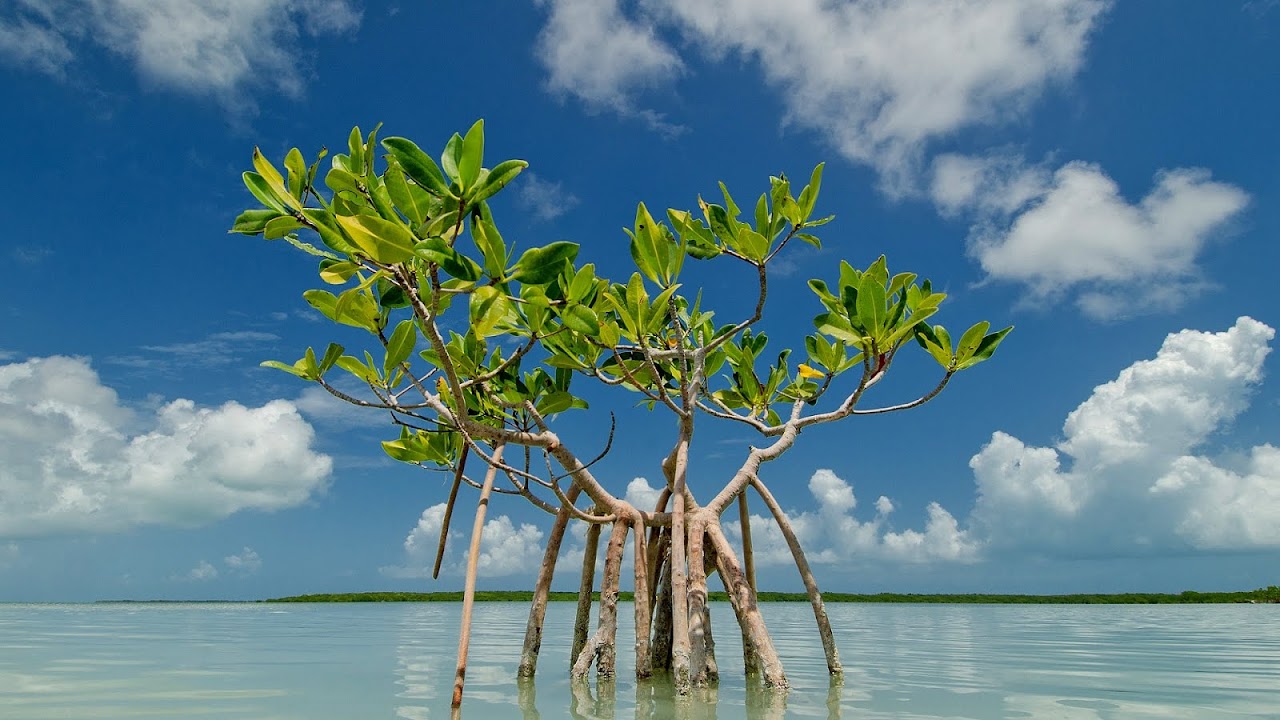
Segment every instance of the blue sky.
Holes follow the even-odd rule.
[[[843,2],[545,0],[532,3],[386,3],[349,0],[199,0],[19,0],[0,6],[0,124],[6,148],[0,301],[0,601],[129,598],[255,598],[307,592],[459,588],[460,538],[439,581],[427,577],[446,479],[389,461],[377,446],[391,429],[258,362],[296,358],[305,346],[354,338],[315,318],[300,293],[316,285],[313,263],[285,245],[225,233],[236,213],[254,203],[239,181],[255,144],[278,161],[289,148],[340,147],[353,124],[435,147],[484,117],[490,158],[527,158],[531,167],[494,204],[500,226],[521,248],[572,239],[608,275],[630,274],[625,234],[636,206],[690,208],[721,179],[742,198],[761,193],[772,173],[800,177],[827,161],[820,211],[837,214],[819,251],[797,248],[776,281],[764,327],[778,345],[797,344],[819,309],[804,281],[887,253],[891,269],[918,271],[950,294],[939,321],[957,328],[981,319],[1018,326],[992,361],[961,375],[941,397],[919,410],[814,429],[765,476],[795,520],[826,590],[1069,592],[1251,588],[1280,582],[1280,405],[1273,354],[1280,225],[1279,3],[1272,0],[1162,4],[1072,0]],[[518,502],[494,504],[482,560],[485,588],[529,587],[549,519]],[[620,402],[619,440],[599,473],[615,492],[642,498],[655,484],[672,421]],[[752,439],[739,428],[702,425],[691,481],[717,487]],[[867,402],[899,403],[932,387],[927,364],[902,362]],[[800,588],[779,544],[755,523],[765,587]],[[752,279],[696,270],[685,280],[734,307]],[[563,415],[555,430],[588,448],[602,442],[600,414]],[[574,587],[573,537],[556,586]]]

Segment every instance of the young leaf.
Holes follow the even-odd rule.
[[[475,204],[484,201],[498,192],[528,166],[528,162],[521,160],[507,160],[494,167],[472,190],[467,199],[469,204]]]
[[[388,375],[409,358],[416,344],[417,335],[414,321],[410,319],[404,319],[397,325],[387,343],[384,365],[384,372]]]
[[[958,364],[957,369],[965,369],[973,366],[990,358],[1003,339],[1014,328],[1011,326],[995,333],[989,334],[984,337],[970,358]]]
[[[288,212],[283,202],[272,190],[265,178],[255,172],[247,171],[242,174],[243,181],[251,193],[265,206],[275,211],[279,214],[287,214]]]
[[[539,285],[551,283],[559,276],[566,262],[571,263],[576,258],[579,248],[578,244],[565,241],[558,241],[543,247],[530,249],[524,252],[516,264],[512,279],[523,283]]]
[[[383,139],[382,144],[391,154],[403,169],[405,173],[420,186],[436,197],[453,197],[448,185],[440,169],[433,160],[414,143],[406,138],[397,137]]]
[[[478,178],[482,164],[484,144],[483,118],[476,121],[467,133],[462,143],[461,151],[458,160],[458,181],[463,189],[464,193],[472,188]]]
[[[242,212],[235,220],[233,226],[228,232],[249,235],[261,234],[269,222],[282,216],[279,212],[273,209],[253,209]]]
[[[990,325],[986,320],[977,323],[963,334],[956,348],[956,357],[958,365],[962,364],[973,356],[983,339]]]
[[[411,232],[401,224],[368,215],[344,216],[338,215],[336,219],[362,252],[375,261],[382,264],[391,264],[403,262],[413,256],[414,238]]]
[[[257,147],[255,147],[253,157],[253,164],[259,176],[263,179],[273,195],[284,204],[294,209],[300,209],[301,207],[296,198],[290,194],[279,171],[269,162]]]

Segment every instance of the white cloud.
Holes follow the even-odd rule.
[[[880,496],[875,503],[876,515],[863,523],[853,514],[858,504],[852,486],[829,469],[819,469],[810,478],[808,488],[817,506],[816,510],[788,511],[789,519],[810,563],[821,565],[844,565],[856,561],[926,563],[940,561],[971,562],[978,558],[978,545],[947,511],[935,503],[929,506],[925,530],[890,530],[889,517],[895,507],[889,498]],[[754,560],[759,566],[789,565],[795,561],[772,516],[751,515]],[[726,533],[741,540],[741,527],[739,522],[725,522]]]
[[[224,564],[231,570],[245,574],[252,574],[256,572],[261,568],[262,564],[261,558],[256,551],[246,545],[240,553],[227,556],[223,559]]]
[[[1062,557],[1110,557],[1177,552],[1280,549],[1280,448],[1268,443],[1252,448],[1238,458],[1203,455],[1203,446],[1247,408],[1250,394],[1262,378],[1262,368],[1275,330],[1244,316],[1229,330],[1217,333],[1186,330],[1169,335],[1154,358],[1135,363],[1101,386],[1066,418],[1062,440],[1054,447],[1033,447],[1001,431],[970,460],[978,495],[973,512],[962,523],[937,503],[930,503],[924,530],[891,530],[889,520],[895,503],[881,496],[873,518],[861,522],[855,515],[857,500],[850,484],[829,470],[817,470],[807,485],[818,509],[790,512],[792,525],[812,564],[843,565],[860,560],[887,562],[969,562],[1013,555],[1052,555]],[[786,565],[794,561],[771,517],[752,516],[752,534],[759,566]],[[739,524],[728,522],[726,530],[740,539]]]
[[[623,13],[618,0],[540,0],[540,4],[550,7],[550,16],[538,39],[536,54],[549,71],[548,86],[554,93],[575,95],[593,109],[609,109],[624,115],[644,114],[635,109],[630,96],[637,90],[660,84],[681,72],[683,66],[675,52],[657,37],[652,23],[627,17]],[[651,124],[660,122],[659,116],[648,114]]]
[[[1116,379],[1101,386],[1065,420],[1063,440],[1054,448],[1031,447],[999,431],[971,461],[980,494],[969,525],[990,547],[1060,553],[1139,553],[1171,548],[1242,549],[1280,546],[1280,455],[1272,445],[1256,446],[1238,471],[1196,451],[1247,407],[1250,391],[1259,382],[1274,330],[1245,316],[1226,332],[1214,333],[1186,330],[1169,335],[1154,359],[1140,361],[1122,371]]]
[[[202,582],[218,578],[218,570],[212,564],[202,559],[198,564],[189,571],[182,579],[193,582]]]
[[[517,192],[517,200],[521,207],[530,212],[537,220],[544,221],[554,220],[580,204],[580,199],[572,193],[565,191],[561,182],[546,181],[531,172],[522,173]]]
[[[255,347],[280,339],[276,334],[257,331],[232,331],[214,333],[198,341],[152,346],[143,346],[144,350],[171,356],[179,362],[202,365],[220,365],[232,362],[248,348]]]
[[[477,561],[478,575],[486,578],[533,573],[540,564],[543,553],[542,542],[543,532],[534,525],[523,522],[517,527],[507,515],[500,515],[485,522],[480,547],[480,555]],[[382,573],[391,577],[412,578],[429,577],[435,558],[446,505],[441,503],[426,508],[404,541],[405,561],[404,565],[379,568]],[[464,504],[457,504],[453,515],[441,574],[461,575],[465,570],[466,557],[469,547],[472,516],[464,517],[457,512]],[[466,533],[459,531],[459,523],[465,524]]]
[[[1049,300],[1074,291],[1079,308],[1092,317],[1113,318],[1158,309],[1173,309],[1203,287],[1195,261],[1205,245],[1247,206],[1248,194],[1233,186],[1211,180],[1207,170],[1182,168],[1158,173],[1152,190],[1136,204],[1126,201],[1116,183],[1096,165],[1072,161],[1050,175],[1044,168],[1026,167],[1015,159],[942,156],[935,161],[932,194],[943,213],[973,212],[978,220],[970,239],[970,250],[989,278],[1024,284],[1032,302]]]
[[[662,491],[662,487],[652,487],[644,477],[636,477],[627,485],[625,500],[637,508],[644,511],[652,511],[656,506]]]
[[[981,3],[946,0],[856,0],[838,3],[816,0],[780,3],[769,0],[647,0],[640,5],[666,28],[677,28],[689,47],[715,59],[731,53],[758,64],[767,82],[783,96],[789,122],[823,133],[847,158],[876,166],[891,193],[911,191],[926,145],[965,128],[1005,122],[1020,115],[1051,83],[1070,80],[1082,65],[1088,37],[1110,3],[1105,0],[993,0]],[[629,107],[636,86],[671,83],[681,65],[674,52],[646,26],[622,17],[615,1],[593,5],[586,0],[553,0],[553,15],[545,31],[542,58],[551,71],[551,87],[576,94],[598,105]]]
[[[0,538],[117,531],[145,524],[192,526],[213,522],[241,510],[277,510],[298,505],[325,489],[332,460],[312,449],[314,433],[292,404],[280,399],[252,409],[231,401],[217,408],[198,407],[188,399],[173,400],[151,413],[137,413],[121,403],[113,390],[103,385],[84,359],[54,356],[0,366]]]
[[[237,0],[233,2],[211,2],[204,0],[23,0],[11,18],[0,18],[0,53],[13,62],[54,76],[65,73],[85,44],[94,42],[131,62],[146,81],[174,90],[232,101],[249,87],[270,88],[294,97],[302,93],[307,67],[298,40],[302,35],[332,35],[356,29],[361,15],[348,0]]]

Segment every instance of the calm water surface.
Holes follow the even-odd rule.
[[[806,604],[768,604],[763,609],[794,689],[783,697],[748,688],[742,675],[741,640],[728,607],[718,602],[712,612],[722,679],[720,687],[677,700],[668,684],[634,682],[629,605],[621,609],[618,680],[578,687],[566,680],[573,603],[553,603],[549,612],[538,680],[522,686],[514,680],[527,609],[525,603],[482,603],[477,606],[464,712],[466,718],[904,718],[1097,718],[1280,718],[1280,605],[1115,606],[834,605],[829,608],[847,673],[843,686],[830,687],[811,614]],[[447,718],[460,606],[455,604],[0,605],[0,718],[11,720],[127,717],[285,719]]]

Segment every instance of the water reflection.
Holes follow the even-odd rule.
[[[620,612],[617,679],[573,684],[567,676],[573,605],[555,602],[548,613],[537,680],[514,680],[526,610],[522,604],[486,603],[477,605],[463,716],[470,718],[699,719],[848,718],[852,720],[966,718],[975,720],[1054,717],[1084,720],[1143,718],[1203,719],[1280,716],[1280,606],[830,606],[846,673],[844,685],[828,682],[821,645],[805,604],[775,604],[763,609],[793,686],[789,693],[768,692],[743,675],[740,638],[728,607],[714,602],[721,684],[680,697],[666,675],[642,682],[634,680],[629,611]],[[264,720],[345,720],[396,717],[406,720],[437,720],[448,716],[459,608],[454,604],[356,605],[25,606],[0,604],[0,718],[153,717]]]

